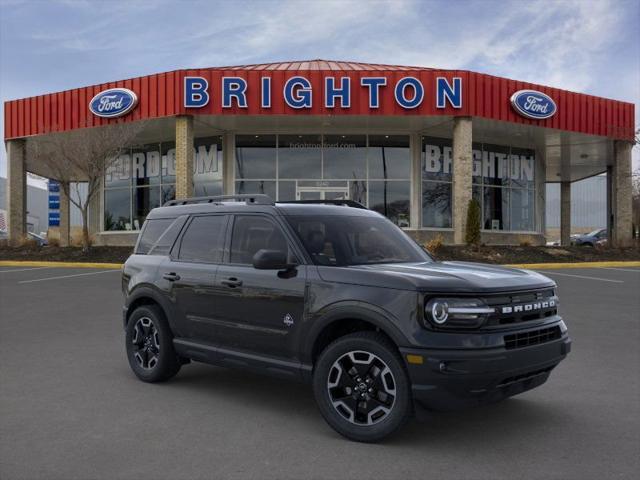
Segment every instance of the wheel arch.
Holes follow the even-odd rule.
[[[154,305],[160,308],[171,328],[173,327],[169,313],[170,311],[170,307],[160,293],[151,287],[141,286],[136,289],[129,297],[126,306],[126,312],[124,318],[124,327],[126,328],[131,315],[138,307],[145,305]]]
[[[407,344],[407,340],[398,327],[392,316],[386,312],[380,311],[374,307],[360,305],[347,305],[335,307],[314,321],[313,325],[304,345],[304,361],[314,366],[318,356],[327,345],[336,339],[347,334],[359,331],[377,331],[389,338],[396,348]]]

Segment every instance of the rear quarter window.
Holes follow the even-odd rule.
[[[167,219],[153,219],[147,220],[141,234],[135,253],[138,254],[167,254],[176,238],[184,221],[184,218],[171,218]]]

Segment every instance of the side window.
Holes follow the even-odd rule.
[[[186,231],[183,235],[178,256],[179,260],[206,263],[217,263],[221,261],[224,246],[227,217],[223,215],[212,215],[208,216],[198,216],[194,217],[187,227]]]
[[[135,254],[148,254],[151,248],[167,229],[174,221],[174,218],[168,218],[166,219],[155,219],[147,220],[140,237]]]
[[[179,217],[168,227],[151,248],[148,255],[168,255],[174,243],[180,232],[188,217],[185,215]]]
[[[230,258],[230,263],[247,264],[252,264],[254,254],[261,249],[278,250],[289,253],[288,243],[280,227],[266,218],[261,216],[239,215],[235,217],[232,235]]]
[[[315,262],[321,265],[337,265],[337,258],[334,245],[336,241],[335,236],[328,233],[326,224],[321,221],[301,221],[297,227],[299,236],[304,244],[308,252],[313,258]]]

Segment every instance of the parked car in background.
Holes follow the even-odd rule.
[[[48,245],[48,240],[44,236],[36,234],[37,233],[31,232],[27,232],[27,239],[31,240],[36,242],[38,246],[44,246]]]
[[[44,246],[48,245],[48,241],[45,236],[36,234],[32,232],[27,232],[27,240],[31,240],[36,242],[38,246]],[[8,235],[8,231],[5,229],[0,229],[0,240],[8,240],[9,236]]]
[[[578,235],[571,235],[571,244],[578,246],[589,246],[593,247],[597,244],[601,245],[603,241],[606,241],[608,237],[607,230],[605,229],[598,229],[586,234]]]

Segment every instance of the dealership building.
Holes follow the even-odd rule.
[[[563,243],[569,243],[572,181],[607,173],[607,219],[612,241],[620,246],[631,242],[631,150],[634,138],[634,104],[469,71],[317,60],[174,71],[5,102],[4,114],[8,167],[8,210],[10,238],[18,241],[26,230],[26,172],[57,180],[43,163],[28,157],[28,143],[75,131],[87,131],[115,124],[138,125],[139,134],[110,165],[90,208],[90,230],[97,243],[111,245],[133,244],[148,212],[167,201],[197,196],[265,193],[276,201],[352,199],[382,213],[421,242],[440,234],[447,243],[463,243],[470,199],[476,199],[481,207],[482,241],[489,244],[544,243],[546,182],[561,184],[561,235]],[[62,244],[68,241],[70,204],[63,193],[59,203],[59,225]]]

